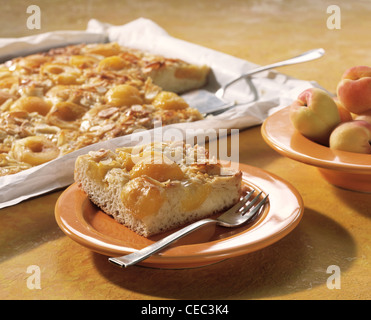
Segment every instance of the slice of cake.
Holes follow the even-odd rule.
[[[78,157],[75,166],[75,180],[81,189],[88,195],[92,202],[119,222],[142,236],[147,237],[220,212],[236,203],[241,195],[242,172],[224,168],[217,162],[209,160],[204,148],[197,146],[192,147],[181,142],[174,143],[155,143],[138,147],[119,148],[114,152],[107,150],[101,150]]]

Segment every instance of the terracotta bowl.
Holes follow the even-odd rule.
[[[281,154],[289,158],[317,167],[322,176],[331,184],[346,189],[361,192],[371,193],[371,155],[367,154],[361,154],[335,150],[316,143],[306,138],[297,131],[293,126],[289,118],[289,106],[275,113],[267,118],[262,125],[262,136],[269,146]]]

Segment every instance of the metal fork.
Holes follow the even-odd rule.
[[[269,195],[267,195],[257,203],[257,201],[261,198],[262,192],[260,193],[250,201],[249,200],[255,192],[255,190],[251,190],[248,194],[241,199],[238,203],[222,214],[216,219],[206,218],[193,223],[146,247],[133,253],[124,256],[109,258],[108,260],[112,263],[122,267],[127,267],[138,263],[165,248],[175,241],[207,224],[214,223],[223,227],[237,227],[249,221],[256,216],[260,209],[265,203]]]
[[[292,58],[282,61],[263,66],[253,69],[229,82],[216,91],[215,95],[220,99],[223,99],[225,92],[227,88],[240,80],[261,72],[271,69],[289,65],[301,63],[317,59],[323,56],[326,51],[322,48],[318,48],[310,50]]]
[[[301,63],[319,58],[323,56],[325,52],[323,48],[318,48],[303,53],[290,59],[255,68],[225,84],[215,92],[211,92],[205,89],[196,89],[182,94],[182,96],[190,106],[199,110],[205,117],[209,115],[216,115],[238,105],[250,103],[259,100],[259,93],[252,81],[252,76],[260,72],[284,66]],[[254,98],[247,101],[231,101],[235,99],[225,99],[224,95],[228,87],[243,79],[245,79],[251,91]]]

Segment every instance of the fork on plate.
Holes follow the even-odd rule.
[[[121,267],[127,267],[138,263],[144,260],[168,246],[177,240],[192,232],[207,224],[213,223],[220,226],[231,228],[240,226],[252,220],[260,211],[260,210],[265,204],[268,198],[268,194],[262,197],[262,192],[255,196],[254,197],[255,190],[251,190],[238,202],[232,207],[215,219],[208,218],[197,221],[181,229],[158,241],[142,249],[127,255],[119,257],[112,257],[107,260]]]

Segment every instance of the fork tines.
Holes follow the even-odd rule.
[[[251,196],[255,191],[256,190],[252,190],[245,196],[242,202],[242,204],[239,210],[242,216],[244,216],[248,212],[250,217],[254,216],[257,212],[265,203],[268,197],[268,195],[267,195],[250,211],[249,211],[259,199],[260,199],[263,192],[262,191],[253,199],[250,202],[249,201],[245,207],[246,202]]]

